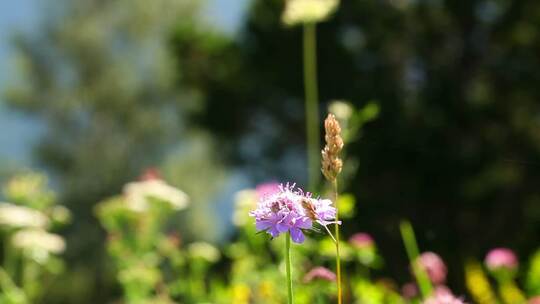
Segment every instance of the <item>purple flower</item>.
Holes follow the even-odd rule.
[[[316,267],[311,270],[304,276],[303,280],[306,284],[316,279],[324,280],[329,281],[335,281],[336,279],[336,275],[330,270],[324,267]]]
[[[256,222],[256,227],[258,231],[265,231],[275,238],[282,233],[290,232],[292,240],[297,243],[303,243],[304,237],[303,230],[311,229],[314,221],[324,226],[335,222],[336,211],[330,200],[312,198],[310,193],[305,193],[294,185],[280,185],[278,191],[268,194],[259,197],[259,201],[256,209],[250,212],[250,216],[254,217]]]
[[[432,252],[425,252],[420,255],[417,259],[417,261],[427,274],[434,285],[440,285],[445,283],[447,274],[447,270],[446,266],[444,262],[440,256]]]
[[[264,230],[268,232],[272,237],[277,237],[280,233],[285,232],[289,229],[284,222],[285,216],[283,212],[277,213],[270,213],[264,217],[262,217],[260,221],[256,221],[256,228],[259,232]]]
[[[287,228],[282,232],[290,231],[291,237],[294,242],[299,243],[303,243],[305,238],[302,229],[308,229],[312,228],[312,222],[310,218],[296,214],[295,212],[290,212],[287,219],[284,220],[284,223]]]
[[[372,237],[369,234],[365,233],[354,233],[349,240],[349,243],[354,247],[358,249],[361,249],[370,248],[374,246],[374,242]]]
[[[513,271],[517,269],[518,265],[518,260],[514,252],[507,248],[495,248],[490,251],[486,256],[485,261],[487,268],[491,271],[496,271],[500,269],[505,269]]]
[[[336,209],[332,205],[332,201],[327,199],[310,199],[313,209],[315,213],[313,215],[314,219],[318,221],[321,225],[325,225],[335,223],[336,213]],[[309,209],[309,207],[306,208]]]

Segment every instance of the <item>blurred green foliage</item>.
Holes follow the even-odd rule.
[[[14,36],[14,45],[18,51],[18,64],[22,80],[5,92],[7,99],[13,107],[34,115],[45,123],[46,129],[35,153],[37,158],[49,171],[60,191],[60,199],[73,210],[75,220],[67,232],[69,247],[67,257],[71,271],[63,284],[77,285],[53,295],[54,302],[89,303],[103,302],[116,292],[112,276],[104,259],[104,233],[99,227],[93,212],[95,203],[118,192],[123,184],[136,178],[146,167],[165,167],[162,171],[172,183],[182,185],[196,204],[184,215],[177,215],[176,227],[183,226],[186,240],[193,237],[214,240],[221,236],[223,232],[188,219],[203,218],[213,222],[211,208],[208,204],[224,186],[229,174],[224,170],[212,139],[206,131],[188,124],[184,116],[197,108],[200,94],[190,86],[179,84],[186,78],[182,59],[175,56],[169,44],[175,28],[189,28],[194,33],[198,25],[205,26],[198,18],[202,1],[101,1],[82,1],[50,1],[40,4],[45,7],[42,23],[37,33]]]
[[[540,93],[537,89],[540,64],[536,56],[539,38],[537,34],[539,3],[535,1],[488,0],[444,1],[342,1],[340,8],[331,20],[318,26],[319,79],[321,108],[334,99],[347,100],[358,109],[376,101],[379,116],[363,126],[362,137],[346,146],[347,154],[357,159],[357,164],[345,161],[345,167],[356,165],[344,190],[355,195],[358,205],[355,221],[344,227],[346,235],[358,230],[368,230],[381,239],[382,251],[390,254],[388,271],[399,277],[406,276],[402,266],[405,262],[396,226],[401,218],[410,218],[417,228],[420,247],[429,248],[448,257],[450,268],[459,269],[467,256],[479,256],[492,246],[509,246],[525,254],[535,249],[540,229],[538,195],[540,156],[540,143],[538,118]],[[193,82],[204,94],[202,111],[193,117],[199,124],[211,129],[230,153],[230,160],[249,169],[254,177],[279,176],[305,183],[305,166],[296,166],[296,160],[303,159],[304,140],[301,29],[285,28],[280,21],[283,1],[254,1],[238,36],[222,47],[221,56],[213,49],[209,50],[177,33],[174,39],[179,58],[200,58],[205,53],[207,63],[191,66],[200,78]],[[450,281],[459,290],[465,291],[461,270],[451,273]]]
[[[185,215],[171,215],[186,234],[215,240],[221,230],[204,223],[215,222],[215,206],[209,206],[232,173],[232,168],[241,170],[255,181],[277,178],[305,183],[303,95],[300,28],[286,28],[281,24],[282,1],[253,1],[237,36],[230,36],[211,28],[199,19],[202,1],[114,1],[47,1],[44,23],[37,34],[15,37],[23,81],[7,92],[10,104],[43,120],[48,128],[35,154],[51,173],[61,190],[59,199],[73,211],[74,222],[66,233],[70,246],[66,258],[71,270],[61,283],[69,289],[52,288],[53,303],[100,303],[122,293],[104,255],[104,231],[100,230],[93,212],[94,204],[117,193],[122,185],[150,166],[163,167],[166,177],[186,191],[195,202]],[[333,99],[347,100],[355,111],[349,121],[343,189],[356,200],[354,215],[344,227],[346,236],[361,229],[376,235],[387,266],[382,272],[400,280],[408,276],[405,255],[398,237],[397,224],[404,217],[414,221],[420,247],[434,250],[447,258],[451,270],[449,281],[458,293],[466,290],[461,266],[467,256],[481,256],[490,246],[508,245],[524,255],[536,250],[540,220],[538,185],[540,181],[539,89],[540,67],[538,56],[540,2],[532,0],[410,1],[343,1],[334,18],[318,27],[320,107],[325,109]],[[246,291],[271,289],[269,283],[251,281],[246,274],[260,266],[256,262],[240,258],[246,250],[266,252],[263,244],[248,232],[238,232],[250,241],[231,245],[232,275],[240,282],[231,290],[231,296],[246,297]],[[351,289],[376,294],[367,284]],[[277,273],[260,271],[256,276],[272,278]],[[529,288],[535,289],[534,280],[529,278]],[[48,204],[46,198],[35,205]]]
[[[0,304],[28,304],[42,302],[51,285],[55,283],[59,275],[65,271],[64,261],[58,256],[64,252],[66,246],[63,237],[52,232],[58,230],[70,222],[70,213],[65,207],[56,204],[55,194],[48,188],[47,178],[39,173],[25,172],[26,173],[11,178],[3,187],[3,193],[7,202],[0,202],[0,235],[2,252],[0,266]]]

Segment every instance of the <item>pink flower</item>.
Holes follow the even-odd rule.
[[[424,301],[423,304],[464,304],[464,303],[461,299],[457,298],[452,294],[449,292],[439,292],[435,291],[433,295]]]
[[[486,256],[485,261],[486,267],[491,271],[496,271],[502,269],[512,270],[516,270],[518,266],[518,260],[514,252],[507,248],[495,248],[490,251]]]
[[[150,168],[146,168],[139,178],[140,181],[159,180],[162,179],[160,171],[157,168],[153,167],[148,167]]]
[[[280,191],[280,187],[279,183],[275,182],[266,182],[268,183],[264,183],[257,185],[255,189],[259,199],[276,193]]]
[[[404,284],[401,289],[401,292],[404,298],[409,299],[415,298],[415,297],[419,295],[419,291],[417,286],[416,284],[412,282],[407,282],[409,283]]]
[[[333,272],[328,269],[324,267],[316,267],[311,270],[304,276],[303,280],[306,284],[316,279],[330,281],[334,281],[336,280],[336,276]]]
[[[435,286],[434,290],[434,294],[447,294],[452,295],[452,292],[447,286],[443,285],[437,285],[439,286]]]
[[[444,262],[440,256],[432,252],[425,252],[420,255],[417,259],[417,261],[427,274],[430,279],[434,285],[440,285],[445,283],[447,274],[447,270],[446,266]]]
[[[540,296],[536,296],[534,297],[529,299],[527,303],[530,304],[540,304]]]
[[[363,249],[368,248],[374,246],[374,242],[372,237],[369,234],[365,233],[357,233],[353,235],[352,235],[350,239],[349,238],[349,243],[353,246],[358,249]]]

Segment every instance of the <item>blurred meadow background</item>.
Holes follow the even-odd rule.
[[[404,219],[412,224],[420,252],[435,252],[444,262],[444,280],[435,280],[425,265],[433,287],[444,286],[468,303],[526,303],[540,292],[540,147],[540,2],[533,0],[342,0],[328,19],[316,24],[317,88],[315,150],[307,143],[303,45],[306,35],[301,26],[289,26],[283,22],[284,0],[21,0],[0,2],[0,226],[1,237],[0,304],[39,303],[285,303],[282,239],[256,232],[254,219],[248,216],[264,189],[288,181],[325,198],[330,196],[321,174],[309,164],[308,149],[319,158],[324,142],[323,118],[332,111],[340,122],[345,145],[339,187],[342,219],[344,303],[420,303],[422,299],[402,240]],[[336,303],[333,277],[305,275],[320,265],[334,271],[333,244],[324,231],[308,233],[306,244],[293,246],[296,303]],[[493,248],[509,248],[515,259],[500,267],[483,260]]]

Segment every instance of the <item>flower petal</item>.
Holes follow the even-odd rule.
[[[275,226],[274,226],[267,230],[267,231],[271,236],[275,238],[279,236],[280,232]]]
[[[267,220],[263,220],[261,221],[257,221],[256,223],[256,227],[257,231],[267,230],[268,228],[272,227],[273,223]]]
[[[291,237],[294,243],[303,243],[305,239],[304,235],[301,229],[297,228],[291,228],[290,231]]]
[[[295,224],[295,228],[296,227],[303,229],[311,229],[312,227],[312,220],[306,217],[304,218],[298,219]]]

